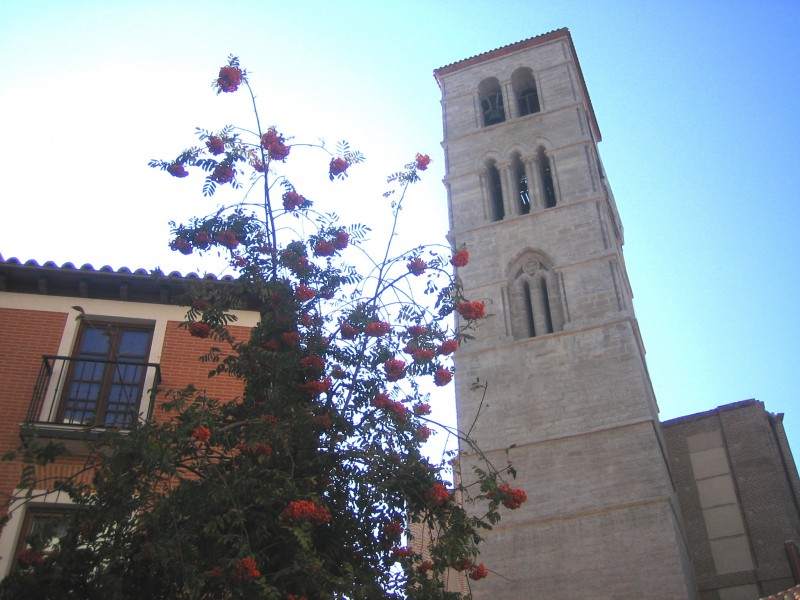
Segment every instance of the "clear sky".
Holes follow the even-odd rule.
[[[238,55],[251,73],[265,121],[302,140],[323,136],[330,144],[344,137],[369,157],[344,186],[308,185],[313,197],[351,219],[386,220],[382,177],[421,151],[434,159],[426,181],[415,190],[401,225],[408,241],[442,241],[446,227],[439,91],[432,76],[433,68],[561,27],[570,28],[603,136],[600,150],[626,232],[625,256],[651,375],[664,420],[755,396],[772,412],[783,413],[795,455],[800,454],[800,375],[799,246],[800,6],[796,1],[536,1],[274,2],[270,0],[234,1],[2,0],[0,6],[0,165],[0,253],[7,258],[186,271],[203,268],[196,260],[167,251],[168,222],[215,208],[199,194],[201,181],[178,181],[146,167],[150,158],[170,159],[191,143],[195,126],[211,129],[249,119],[244,96],[215,96],[209,86],[229,52]]]

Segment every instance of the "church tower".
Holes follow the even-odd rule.
[[[443,96],[444,146],[452,244],[469,249],[471,262],[459,271],[468,299],[485,301],[489,318],[481,322],[474,339],[457,352],[456,388],[459,428],[470,431],[494,465],[506,465],[506,450],[519,475],[513,486],[527,490],[528,500],[518,511],[506,511],[500,524],[488,534],[480,560],[497,573],[471,586],[476,597],[495,600],[596,598],[681,599],[696,597],[693,578],[645,359],[622,253],[623,229],[596,147],[601,137],[569,31],[561,29],[445,66],[434,72]],[[470,454],[462,456],[462,478],[470,483]],[[471,387],[475,381],[487,385],[485,398]]]

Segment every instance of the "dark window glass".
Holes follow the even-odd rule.
[[[78,360],[73,362],[61,406],[61,420],[65,423],[87,425],[97,425],[126,428],[130,426],[131,420],[138,410],[143,391],[143,386],[152,333],[151,329],[117,324],[89,324],[84,322],[76,347],[75,356]]]

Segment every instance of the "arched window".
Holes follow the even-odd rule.
[[[544,276],[539,278],[539,301],[541,305],[543,314],[543,323],[545,333],[553,333],[554,330],[550,302],[546,277]]]
[[[518,113],[520,117],[540,112],[540,105],[535,80],[531,69],[527,68],[519,68],[512,75],[512,86],[517,102]]]
[[[509,274],[508,296],[512,330],[514,337],[520,339],[545,335],[560,331],[563,327],[563,321],[560,297],[558,293],[557,279],[548,259],[537,252],[529,251],[514,262]]]
[[[489,162],[487,166],[487,180],[489,196],[491,217],[492,221],[499,221],[503,219],[505,215],[500,174],[494,162]]]
[[[536,337],[536,329],[533,308],[533,299],[530,290],[530,284],[527,280],[522,282],[523,300],[523,308],[525,319],[525,329],[526,337]]]
[[[496,78],[488,78],[481,82],[478,89],[483,119],[484,126],[494,125],[505,121],[505,112],[501,88],[499,82]]]
[[[520,157],[519,153],[515,153],[512,160],[512,170],[516,187],[518,207],[518,214],[522,215],[530,213],[530,199],[527,176],[524,165]]]
[[[537,164],[539,171],[539,176],[542,188],[542,195],[544,208],[551,208],[556,206],[556,195],[553,175],[550,160],[542,146],[537,150]]]

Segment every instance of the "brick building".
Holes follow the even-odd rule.
[[[157,386],[164,390],[176,390],[192,383],[213,397],[232,398],[241,393],[240,382],[226,376],[208,379],[208,366],[197,361],[208,349],[211,342],[191,337],[185,329],[178,328],[187,310],[178,303],[188,281],[206,288],[230,287],[231,281],[161,274],[85,266],[26,263],[0,258],[0,336],[8,350],[0,364],[0,388],[4,392],[0,420],[0,455],[13,450],[30,435],[62,441],[73,454],[47,467],[40,475],[65,478],[86,465],[86,436],[92,437],[91,424],[125,429],[133,416],[163,418],[156,406],[163,397],[150,392]],[[7,574],[25,536],[39,522],[55,519],[69,506],[64,494],[54,493],[39,497],[21,510],[16,510],[0,535],[0,579]],[[22,465],[18,462],[0,462],[0,493],[5,501],[19,483]],[[239,321],[232,331],[245,336],[257,321],[258,312],[251,310],[236,311]]]
[[[785,544],[790,540],[800,540],[800,481],[782,423],[782,416],[766,412],[763,403],[755,400],[746,400],[662,423],[672,473],[679,499],[701,600],[749,600],[784,590],[796,584]]]

